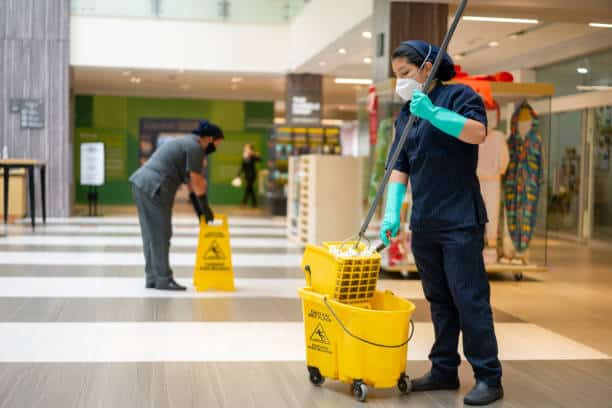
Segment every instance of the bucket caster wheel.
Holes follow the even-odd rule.
[[[311,383],[316,386],[321,386],[325,381],[325,379],[321,374],[318,368],[314,367],[308,367],[309,374],[309,378]]]
[[[524,278],[523,272],[517,272],[513,274],[513,276],[515,281],[522,281]]]
[[[398,383],[397,383],[399,391],[403,394],[408,394],[410,393],[412,389],[412,385],[408,377],[404,374],[402,374],[398,380]]]
[[[356,400],[360,402],[365,402],[367,398],[368,394],[368,388],[366,384],[361,381],[355,381],[353,385],[353,394]]]

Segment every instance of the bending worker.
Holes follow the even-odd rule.
[[[130,177],[134,199],[137,205],[141,230],[145,260],[146,288],[154,288],[162,290],[187,290],[174,280],[172,271],[169,264],[169,250],[172,233],[172,210],[176,193],[181,184],[186,183],[190,191],[190,198],[199,219],[203,215],[208,223],[214,219],[214,215],[208,203],[206,192],[207,186],[202,171],[203,162],[206,155],[213,153],[224,138],[223,133],[219,127],[203,119],[192,135],[178,138],[166,142],[157,149],[149,160]]]
[[[397,119],[394,149],[411,113],[417,119],[393,169],[388,187],[386,208],[381,230],[381,238],[388,246],[389,236],[396,237],[400,226],[400,211],[409,178],[412,186],[413,206],[411,218],[412,248],[426,298],[429,302],[435,333],[435,340],[429,358],[432,364],[431,370],[421,378],[412,380],[412,391],[454,390],[459,388],[458,369],[460,358],[458,351],[459,332],[463,333],[464,354],[474,370],[476,385],[464,398],[465,403],[471,405],[485,405],[503,397],[501,381],[502,373],[490,302],[490,289],[483,262],[484,232],[487,216],[476,173],[478,157],[478,145],[486,138],[486,113],[481,97],[465,85],[444,85],[441,81],[448,81],[456,75],[450,56],[446,54],[427,96],[423,92],[423,85],[432,69],[432,64],[440,49],[423,41],[409,41],[401,44],[392,54],[392,67],[397,79],[396,91],[406,102]]]

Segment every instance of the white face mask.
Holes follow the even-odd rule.
[[[410,101],[414,90],[422,90],[424,85],[412,78],[402,78],[397,80],[396,87],[396,93],[405,101]]]
[[[396,93],[405,101],[410,101],[415,90],[423,90],[424,84],[421,83],[412,78],[401,78],[396,80]],[[431,45],[430,45],[426,56],[423,62],[416,73],[421,72],[430,55],[431,51]]]

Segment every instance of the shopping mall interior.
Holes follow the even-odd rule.
[[[486,318],[470,308],[486,291],[473,295],[473,270],[489,293],[504,392],[489,401],[492,407],[611,407],[612,395],[612,3],[608,0],[111,0],[0,0],[0,212],[0,407],[354,407],[451,407],[467,405],[475,383],[501,390],[478,366],[475,349],[484,355],[486,336],[474,335]],[[443,89],[460,89],[477,99],[464,117],[468,104],[448,106],[465,127],[454,133],[400,95],[407,78],[396,79],[398,58],[414,64],[416,76],[450,66],[455,74],[422,89],[435,104]],[[457,325],[460,384],[444,390],[421,390],[416,379],[437,367],[435,348],[454,337],[442,329],[441,304],[452,308]],[[447,247],[438,255],[424,256],[423,214],[440,214],[447,204],[464,223],[452,231],[481,243],[475,251]],[[410,163],[408,190],[396,194],[398,167],[388,166],[402,136],[401,123],[409,134],[399,156]],[[456,156],[468,147],[475,156],[468,178],[481,187],[476,194],[465,188]],[[428,281],[438,258],[448,299],[441,300]],[[393,53],[406,40],[424,40],[424,48],[407,45],[424,63]],[[411,137],[439,137],[429,148],[441,151],[411,150]],[[466,143],[468,123],[486,130],[484,141]],[[158,166],[172,155],[179,181]],[[151,191],[143,188],[142,174],[161,176]],[[462,211],[457,196],[477,202],[476,211]],[[489,222],[468,223],[481,206]],[[422,203],[442,196],[434,211]]]

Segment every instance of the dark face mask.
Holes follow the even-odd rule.
[[[211,142],[212,143],[208,144],[204,151],[206,155],[209,155],[215,152],[216,150],[216,146]]]

